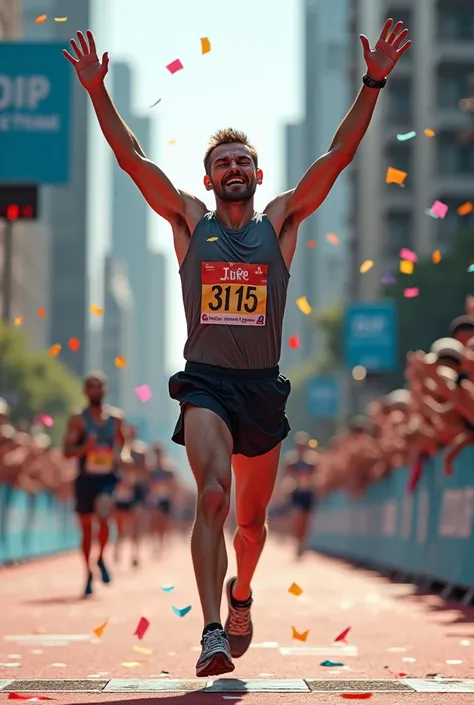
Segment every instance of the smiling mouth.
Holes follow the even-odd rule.
[[[242,185],[246,182],[245,181],[244,179],[240,177],[233,177],[227,181],[225,185],[227,186]]]

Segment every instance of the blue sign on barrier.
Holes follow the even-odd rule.
[[[385,301],[378,303],[360,303],[349,305],[346,311],[344,325],[345,365],[350,368],[361,366],[372,372],[385,372],[392,371],[396,365],[396,344],[397,340],[396,319],[396,309],[394,301]]]
[[[309,381],[307,389],[307,405],[308,413],[312,418],[319,419],[332,419],[338,416],[340,408],[340,386],[339,379],[335,376],[322,376]]]
[[[56,42],[40,43],[7,42],[0,45],[0,182],[39,184],[65,184],[69,179],[71,141],[70,136],[71,128],[72,74],[71,67],[61,54],[65,44]]]

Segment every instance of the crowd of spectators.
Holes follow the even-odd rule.
[[[422,474],[425,460],[443,451],[445,473],[450,476],[454,471],[454,462],[463,448],[474,443],[474,298],[468,297],[466,304],[466,314],[452,320],[448,336],[435,341],[428,352],[418,350],[407,354],[405,372],[406,388],[396,390],[379,399],[368,404],[365,415],[354,419],[347,430],[332,438],[328,448],[319,453],[319,491],[324,494],[343,489],[356,496],[363,494],[366,487],[402,466],[412,468],[408,490],[412,492]]]

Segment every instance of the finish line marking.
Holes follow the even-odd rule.
[[[19,679],[0,680],[0,693],[14,692],[31,694],[48,692],[121,693],[188,692],[231,693],[268,693],[272,692],[291,693],[371,693],[376,692],[435,693],[474,693],[474,679],[399,679],[395,680],[381,679],[372,680],[366,679],[350,679],[340,680],[308,678],[300,679],[268,679],[219,679],[215,680],[193,679],[168,680],[164,679],[106,679],[94,681],[81,679],[33,679],[29,680]]]

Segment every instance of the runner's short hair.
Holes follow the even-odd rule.
[[[232,128],[225,128],[217,131],[210,137],[207,150],[204,156],[204,165],[206,173],[209,177],[210,173],[210,163],[213,150],[217,147],[223,144],[227,144],[238,143],[244,145],[249,149],[256,168],[258,168],[258,155],[257,151],[250,141],[246,133],[242,131]]]
[[[84,384],[93,381],[98,382],[104,385],[107,383],[107,377],[102,371],[98,370],[94,370],[86,374],[84,378]]]

